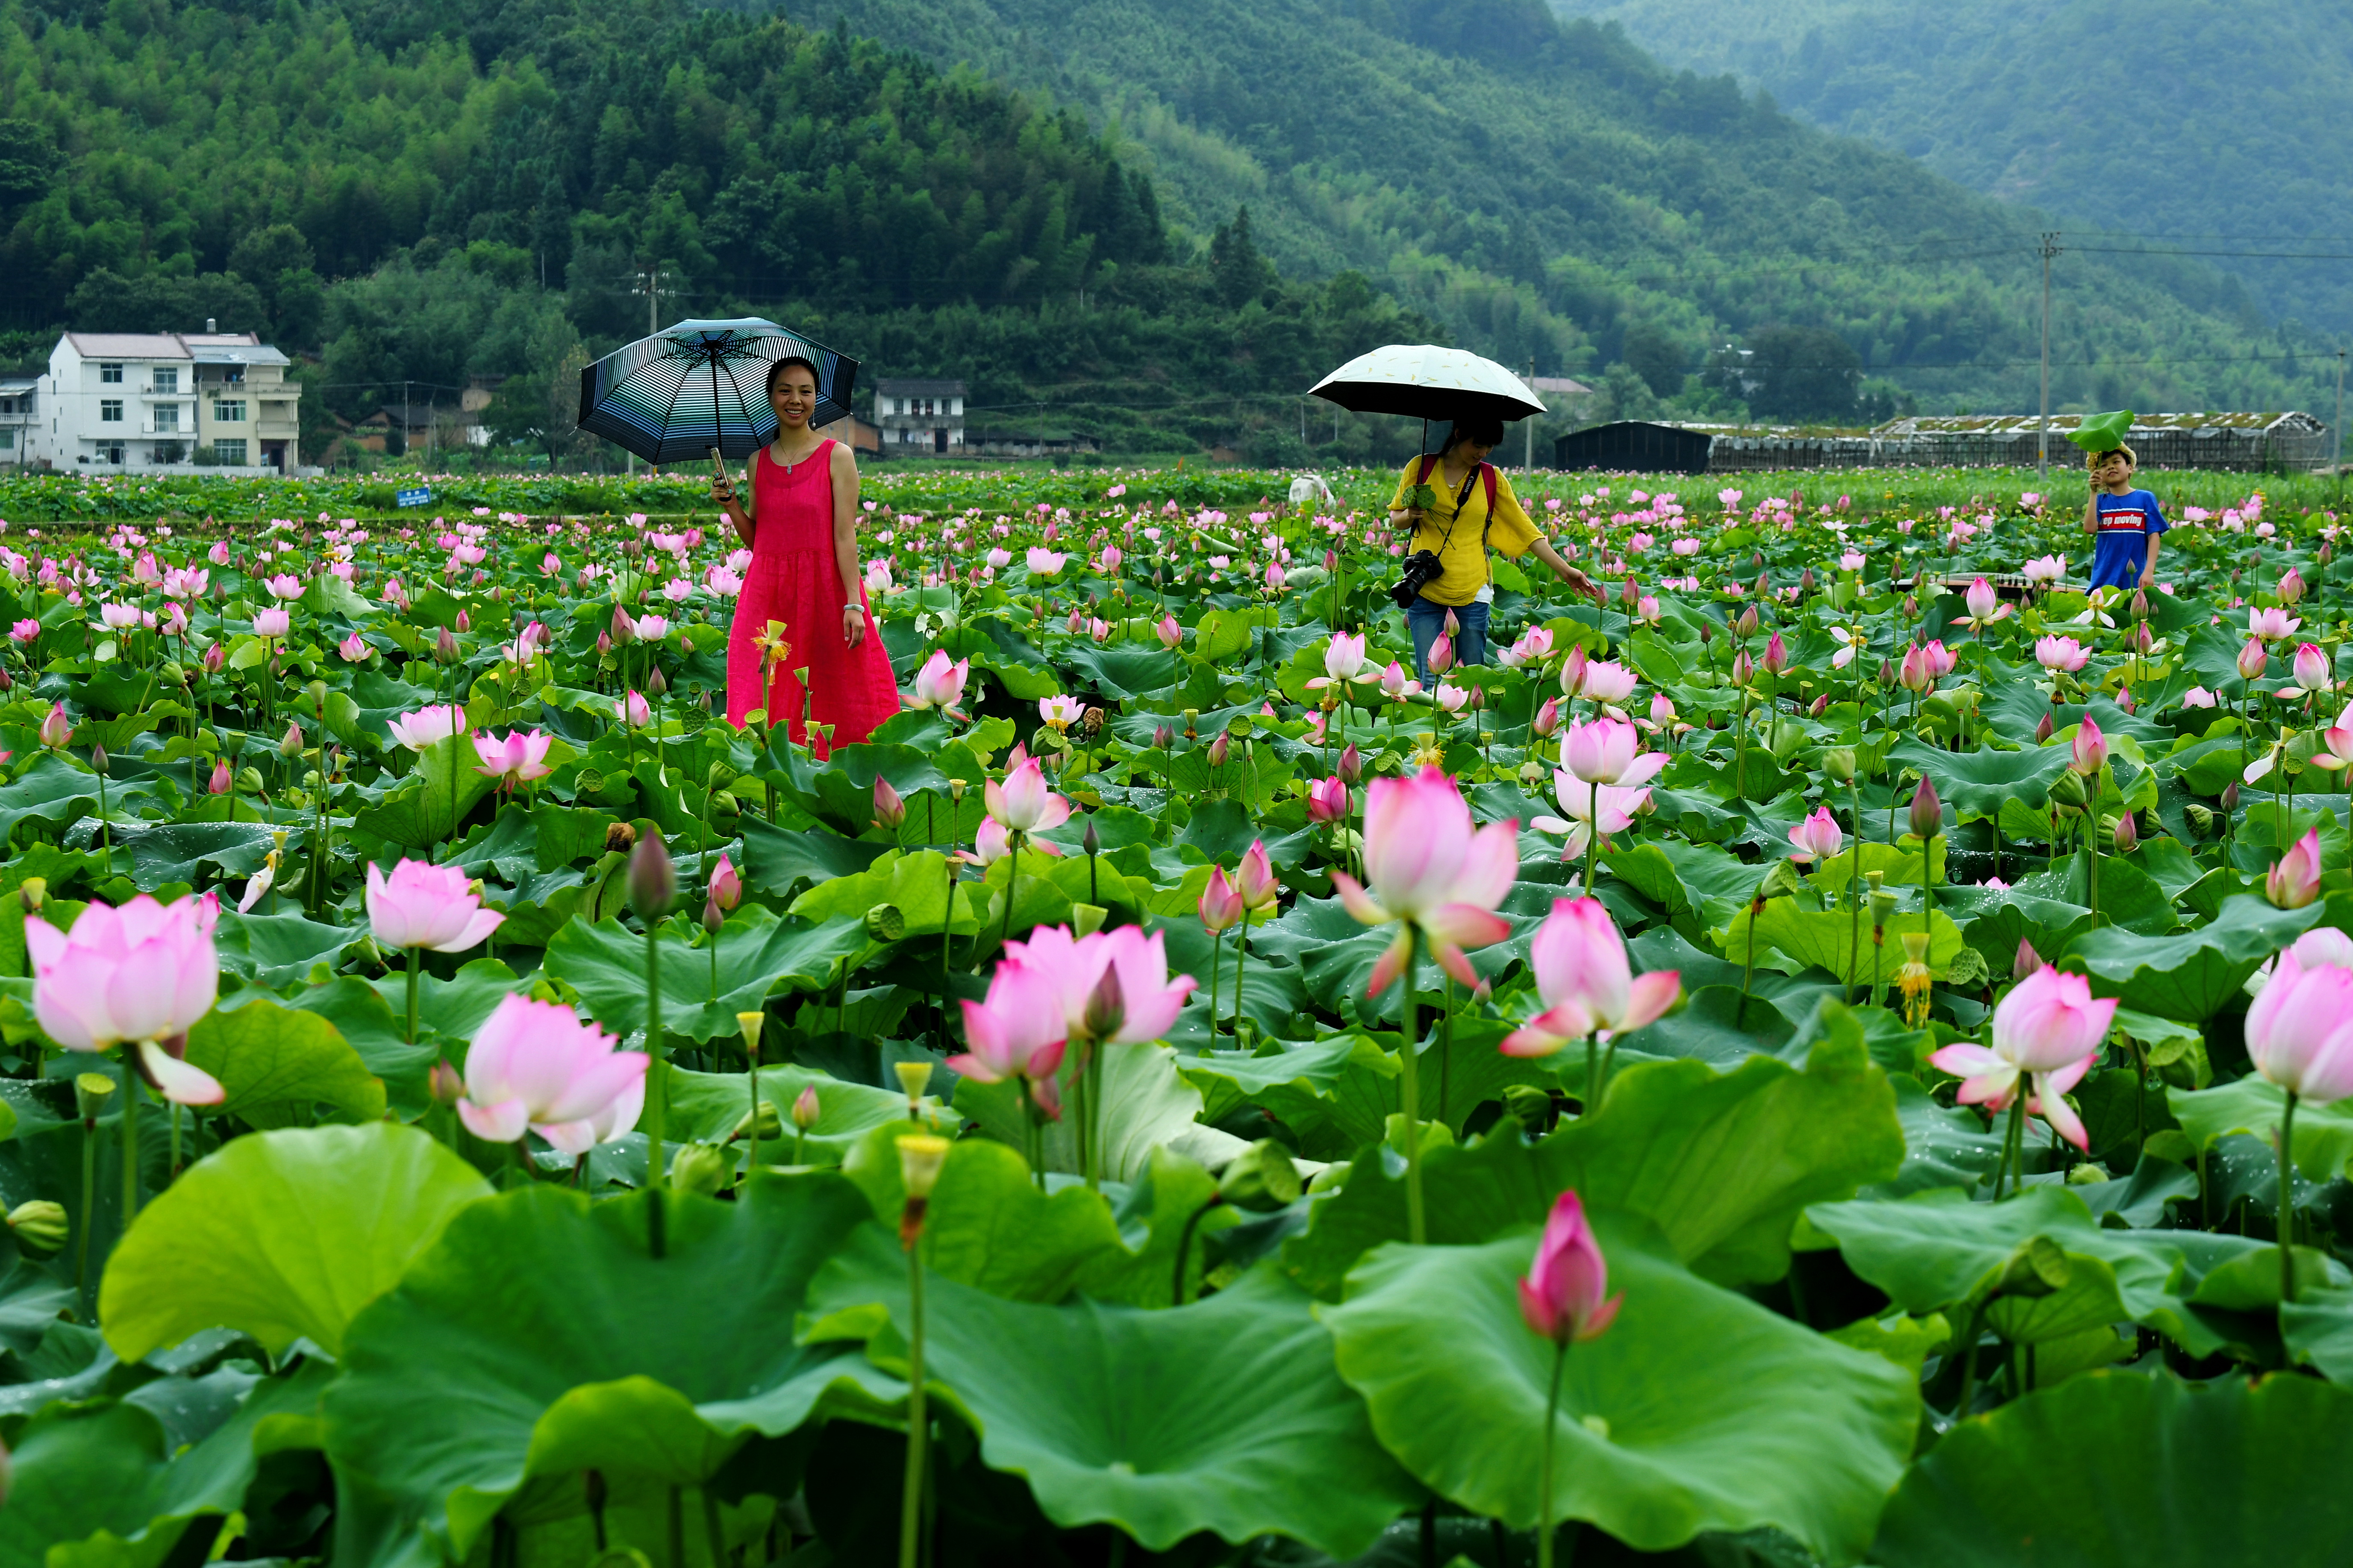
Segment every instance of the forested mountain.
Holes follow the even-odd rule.
[[[1302,456],[1297,396],[1323,370],[1377,342],[1446,336],[1543,369],[1607,374],[1610,405],[1839,419],[1911,392],[1931,405],[2018,405],[2031,395],[2036,297],[2031,216],[1925,173],[1907,159],[1809,128],[1721,78],[1666,71],[1611,28],[1556,21],[1533,0],[852,0],[791,21],[755,4],[701,9],[684,0],[91,0],[0,4],[0,311],[26,353],[57,327],[256,326],[318,360],[306,411],[359,414],[409,384],[445,400],[471,375],[507,376],[493,423],[512,436],[554,430],[575,365],[643,330],[655,316],[770,314],[861,356],[875,373],[965,375],[980,422],[1081,426],[1129,449],[1230,442],[1268,461]],[[2195,263],[2084,259],[2060,292],[2060,402],[2168,407],[2308,401],[2315,364],[2292,363],[2233,283]],[[1384,426],[1318,414],[1308,445],[1361,457]]]
[[[2256,303],[2273,318],[2297,318],[2334,335],[2353,331],[2353,229],[2345,218],[2353,198],[2353,8],[2277,0],[2146,0],[2126,11],[2096,0],[1978,0],[1962,6],[1917,0],[1553,0],[1563,15],[1620,20],[1631,38],[1672,64],[1705,73],[1733,72],[1810,122],[1878,142],[1971,187],[2038,206],[2078,245],[2324,255],[2319,261],[2267,254],[2209,256],[2208,264],[2246,280]]]

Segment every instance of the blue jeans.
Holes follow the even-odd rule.
[[[1478,665],[1485,663],[1486,633],[1492,605],[1479,602],[1453,606],[1437,604],[1421,596],[1407,611],[1408,625],[1413,641],[1416,677],[1426,684],[1431,679],[1428,661],[1430,649],[1443,630],[1445,619],[1450,611],[1455,616],[1461,631],[1455,641],[1455,663]]]

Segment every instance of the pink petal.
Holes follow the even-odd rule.
[[[1367,984],[1367,997],[1378,996],[1397,979],[1412,947],[1410,931],[1401,928],[1397,936],[1387,948],[1369,976]]]
[[[218,1105],[226,1100],[224,1086],[204,1070],[174,1057],[153,1044],[142,1042],[138,1047],[143,1070],[167,1100],[176,1104],[194,1106]]]
[[[479,1106],[470,1099],[459,1100],[457,1108],[460,1120],[470,1132],[486,1142],[507,1143],[520,1140],[528,1129],[528,1109],[521,1099],[511,1099],[491,1106]]]

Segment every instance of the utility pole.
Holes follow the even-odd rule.
[[[2332,431],[2334,449],[2332,466],[2340,496],[2343,489],[2344,403],[2347,350],[2341,345],[2337,355],[2338,362],[2336,399],[2336,414]]]
[[[2038,483],[2048,487],[2048,428],[2050,400],[2051,272],[2052,259],[2060,251],[2058,231],[2045,231],[2041,237],[2039,247],[2042,269],[2041,371],[2041,402],[2038,424]]]
[[[649,263],[636,278],[631,292],[647,298],[649,310],[647,336],[650,337],[659,331],[658,317],[659,298],[667,289],[669,275]],[[634,455],[625,452],[626,472],[634,473]]]

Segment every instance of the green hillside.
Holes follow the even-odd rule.
[[[1873,140],[1973,188],[2038,205],[2084,245],[2132,246],[2147,234],[2177,249],[2324,253],[2316,262],[2271,254],[2200,258],[2246,281],[2253,302],[2271,319],[2295,318],[2335,335],[2353,331],[2353,232],[2344,217],[2353,195],[2353,10],[2272,0],[2153,0],[2125,12],[2090,0],[1984,0],[1964,6],[1880,0],[1553,0],[1562,14],[1621,21],[1630,38],[1674,64],[1705,73],[1732,72],[1815,124]]]
[[[1556,22],[1535,0],[1201,0],[1183,7],[1155,0],[857,0],[798,19],[673,0],[318,0],[317,4],[12,1],[0,8],[0,315],[20,363],[58,327],[257,326],[315,359],[310,416],[356,416],[402,389],[447,401],[471,377],[503,377],[492,427],[559,450],[576,364],[646,329],[645,273],[659,274],[659,318],[758,312],[801,324],[888,374],[953,374],[972,381],[976,422],[1088,431],[1124,451],[1229,445],[1261,461],[1385,455],[1404,437],[1380,422],[1303,417],[1298,394],[1337,361],[1383,340],[1440,338],[1606,381],[1605,408],[1851,419],[1915,395],[1926,407],[2020,407],[2031,396],[2036,298],[2031,217],[1862,142],[1818,132],[1718,78],[1669,72],[1609,27]],[[2291,360],[2231,281],[2196,263],[2086,258],[2065,268],[2059,301],[2060,404],[2273,406],[2314,401],[2316,362]]]

